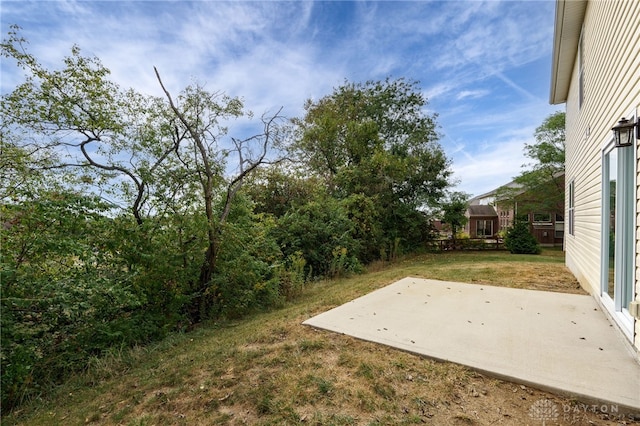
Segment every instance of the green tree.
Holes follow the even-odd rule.
[[[19,27],[14,27],[2,44],[2,55],[13,60],[26,71],[25,82],[2,98],[3,144],[21,152],[36,153],[52,159],[63,150],[69,153],[45,165],[50,170],[66,170],[64,184],[106,194],[117,203],[124,201],[140,227],[151,216],[159,217],[168,214],[180,214],[186,217],[202,212],[206,219],[203,229],[207,247],[199,278],[193,285],[194,300],[201,308],[194,321],[199,321],[214,302],[204,296],[215,272],[215,264],[223,236],[223,226],[229,213],[233,199],[246,177],[260,165],[267,162],[266,155],[271,144],[278,137],[280,116],[263,117],[261,129],[255,135],[241,139],[228,136],[228,125],[234,119],[252,114],[245,111],[240,99],[227,96],[221,92],[208,92],[199,85],[187,86],[174,101],[155,70],[166,99],[144,96],[132,90],[126,90],[109,80],[109,71],[98,59],[83,56],[75,45],[60,70],[47,70],[25,49],[26,41],[19,36]],[[218,198],[224,200],[219,211],[214,210]],[[31,170],[38,165],[32,157],[29,162]],[[229,168],[236,172],[228,177]]]
[[[121,87],[109,80],[109,72],[97,58],[86,58],[75,46],[58,71],[46,69],[25,49],[26,42],[15,27],[0,47],[2,55],[25,70],[25,81],[3,97],[0,106],[0,170],[2,206],[1,282],[2,288],[2,405],[6,408],[44,390],[113,345],[128,345],[160,338],[169,330],[181,329],[210,315],[241,315],[257,307],[271,306],[279,300],[285,280],[288,294],[302,281],[300,270],[304,262],[295,253],[285,260],[271,233],[275,221],[253,214],[253,203],[237,196],[245,179],[266,161],[266,153],[271,143],[280,137],[279,114],[263,118],[256,135],[240,139],[226,136],[232,120],[246,114],[239,99],[205,91],[198,85],[186,87],[174,100],[165,89],[166,98],[147,97]]]
[[[294,154],[315,173],[323,178],[331,195],[340,199],[346,199],[354,195],[361,195],[371,199],[371,205],[376,207],[377,228],[382,231],[379,241],[369,241],[376,247],[368,247],[365,252],[384,251],[397,244],[398,238],[406,248],[415,248],[423,239],[424,216],[418,212],[424,205],[436,205],[449,185],[449,162],[438,142],[439,136],[436,130],[436,116],[424,113],[427,102],[415,82],[388,79],[381,82],[347,83],[335,89],[332,94],[314,102],[307,101],[305,117],[293,121],[299,129],[299,138],[293,145]]]
[[[57,173],[71,186],[97,187],[117,202],[125,202],[139,225],[144,221],[145,209],[154,210],[147,204],[150,194],[149,187],[159,166],[175,149],[184,135],[174,132],[173,127],[159,117],[166,111],[160,99],[141,95],[132,90],[126,90],[108,79],[110,72],[97,58],[82,56],[79,46],[73,46],[70,55],[64,58],[62,68],[58,70],[45,69],[26,49],[26,40],[19,35],[19,27],[13,26],[8,38],[0,44],[2,56],[15,61],[25,72],[25,81],[8,94],[3,96],[0,111],[3,123],[2,132],[3,143],[18,147],[30,155],[30,171],[67,170],[66,174]]]
[[[524,144],[528,157],[536,161],[532,168],[539,169],[546,167],[550,167],[559,170],[564,170],[565,154],[565,112],[559,111],[548,116],[535,132],[536,144]]]
[[[447,200],[444,201],[441,207],[442,211],[442,221],[451,227],[452,237],[454,240],[458,231],[464,227],[468,220],[466,213],[469,204],[467,200],[469,198],[468,194],[460,192],[453,192],[448,195]]]
[[[525,144],[525,155],[533,161],[525,166],[527,169],[514,179],[513,184],[502,188],[498,193],[498,199],[505,203],[518,203],[518,210],[522,212],[535,211],[560,212],[564,211],[564,173],[565,151],[565,112],[556,112],[547,117],[541,125],[536,129],[535,134],[536,144]]]
[[[174,117],[171,123],[177,128],[176,133],[184,135],[182,145],[176,151],[185,172],[181,182],[197,181],[197,191],[203,206],[207,224],[206,233],[207,248],[200,272],[200,276],[194,290],[194,299],[199,308],[194,320],[198,322],[207,317],[210,311],[218,301],[216,291],[211,291],[213,277],[216,271],[216,265],[223,243],[225,225],[233,204],[233,200],[247,178],[262,165],[279,161],[266,159],[270,147],[281,136],[280,123],[282,119],[278,111],[275,115],[262,117],[263,131],[243,139],[228,137],[228,121],[244,116],[251,116],[250,112],[245,111],[242,101],[238,98],[231,97],[221,92],[209,92],[199,85],[187,86],[175,100],[163,83],[158,70],[154,68],[157,79],[164,92],[170,109]],[[228,160],[231,155],[237,156],[234,169],[235,173],[231,177],[226,177],[226,168]],[[217,197],[223,200],[219,208],[215,208]]]
[[[290,170],[273,165],[274,166],[266,166],[252,175],[244,186],[244,190],[255,203],[255,212],[269,214],[279,218],[288,212],[305,204],[321,194],[323,186],[321,180],[314,176],[308,176],[303,170]]]

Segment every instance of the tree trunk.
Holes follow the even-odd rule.
[[[191,304],[190,315],[192,323],[198,323],[210,317],[211,311],[217,300],[216,289],[212,288],[211,283],[216,264],[217,252],[218,252],[217,241],[209,241],[209,245],[205,253],[205,257],[200,269],[200,273],[198,281],[196,285],[195,296]]]

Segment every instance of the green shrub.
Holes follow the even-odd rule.
[[[272,231],[286,258],[296,253],[301,254],[306,264],[306,273],[310,276],[331,276],[345,272],[356,272],[359,268],[359,261],[361,250],[360,242],[354,237],[354,223],[349,219],[348,214],[343,204],[334,199],[328,198],[321,200],[314,200],[278,219],[278,226]]]
[[[539,244],[529,230],[529,226],[527,222],[520,221],[515,223],[513,227],[508,230],[505,239],[505,246],[512,254],[540,254],[541,249]]]
[[[152,237],[149,228],[138,225],[131,219],[111,218],[103,214],[107,209],[99,200],[67,192],[43,192],[39,194],[29,194],[29,201],[3,206],[2,215],[6,224],[1,231],[2,242],[0,264],[1,316],[2,339],[0,347],[2,408],[8,409],[46,391],[86,365],[88,359],[100,355],[111,348],[144,343],[162,338],[182,320],[181,308],[187,299],[183,292],[184,257],[171,258],[167,253],[172,236],[157,232]]]
[[[211,278],[211,284],[205,295],[209,300],[212,311],[206,314],[211,317],[239,318],[251,312],[280,305],[286,297],[281,288],[282,253],[271,231],[275,224],[275,220],[270,214],[254,214],[253,203],[241,194],[235,198],[228,220],[220,231],[221,240],[220,252],[216,261],[216,269]]]
[[[334,277],[344,276],[353,273],[362,273],[363,268],[358,259],[354,256],[349,254],[347,248],[339,246],[332,251],[332,258],[329,269],[328,275],[333,278]]]

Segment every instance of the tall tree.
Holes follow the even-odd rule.
[[[278,139],[281,121],[280,110],[270,116],[262,116],[263,132],[244,138],[227,138],[228,129],[225,125],[228,120],[251,114],[245,111],[241,100],[218,92],[209,92],[199,85],[188,86],[175,100],[165,86],[157,69],[154,68],[157,79],[164,92],[171,111],[175,117],[176,134],[184,134],[185,142],[180,150],[176,151],[188,177],[198,182],[200,195],[203,202],[207,225],[207,248],[194,298],[199,309],[193,313],[195,322],[201,320],[208,312],[217,299],[216,292],[212,287],[212,280],[222,243],[224,226],[231,210],[234,198],[248,176],[261,165],[279,161],[266,158],[271,145]],[[226,164],[230,155],[236,155],[235,174],[227,178]],[[217,210],[215,206],[216,199],[220,194],[222,198],[221,208]]]
[[[267,154],[272,143],[280,137],[282,117],[278,113],[262,117],[261,128],[251,136],[233,137],[228,136],[228,124],[241,116],[251,117],[251,113],[244,110],[242,101],[219,92],[209,92],[199,85],[188,86],[174,99],[163,83],[157,70],[156,77],[165,94],[164,98],[146,96],[129,89],[124,89],[109,79],[110,72],[97,58],[83,56],[75,45],[59,70],[46,69],[26,48],[27,41],[19,35],[19,28],[14,26],[0,46],[2,55],[15,61],[25,72],[25,81],[12,92],[2,97],[0,116],[2,120],[2,150],[15,154],[13,163],[1,163],[3,177],[19,167],[42,170],[71,171],[55,175],[65,177],[67,187],[79,185],[124,204],[140,227],[148,217],[160,217],[166,214],[197,215],[202,212],[206,219],[205,239],[208,247],[198,283],[194,286],[194,299],[199,307],[194,314],[193,321],[202,319],[216,295],[210,288],[223,236],[223,228],[231,209],[234,198],[247,176],[269,160]],[[187,241],[201,236],[184,236]],[[41,157],[48,161],[33,161]]]
[[[362,195],[371,199],[378,209],[379,227],[385,231],[384,241],[371,242],[371,244],[390,244],[398,238],[408,245],[413,245],[420,241],[423,218],[418,209],[427,204],[437,204],[449,184],[449,163],[438,141],[436,116],[424,113],[427,102],[414,81],[385,79],[385,81],[358,83],[346,83],[318,101],[307,101],[305,117],[294,121],[300,132],[299,140],[293,145],[296,154],[315,173],[324,178],[331,193],[338,198],[345,199],[353,195]],[[370,247],[371,251],[377,252],[383,247]]]
[[[11,406],[57,382],[109,346],[142,343],[210,315],[240,315],[258,306],[270,306],[280,299],[280,276],[290,284],[301,282],[301,274],[291,273],[281,263],[281,252],[269,230],[275,225],[254,215],[252,201],[237,196],[244,180],[267,160],[270,144],[280,137],[280,113],[264,117],[254,136],[228,137],[229,121],[246,114],[239,99],[205,91],[200,85],[189,86],[173,99],[157,75],[166,97],[150,97],[124,89],[109,79],[109,70],[96,58],[85,57],[75,45],[58,69],[48,69],[26,50],[26,43],[15,26],[0,46],[3,59],[14,62],[24,70],[25,80],[0,101],[0,278],[2,337],[1,352],[2,406]]]

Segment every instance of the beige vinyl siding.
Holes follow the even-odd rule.
[[[640,25],[637,24],[640,22],[640,1],[633,1],[634,9],[630,11],[634,19],[630,25],[635,26],[631,40],[629,41],[630,46],[634,46],[633,51],[630,55],[631,65],[631,70],[630,74],[631,80],[631,102],[635,103],[636,117],[636,121],[639,122],[638,126],[640,127]],[[636,207],[636,251],[635,296],[635,300],[640,302],[640,148],[637,147],[636,160],[636,196],[637,200]],[[635,325],[635,346],[640,352],[640,320],[636,318]]]
[[[581,108],[578,104],[578,60],[576,56],[566,107],[566,119],[567,125],[566,144],[567,158],[566,169],[567,183],[574,179],[575,185],[575,236],[566,233],[567,265],[585,289],[597,295],[600,291],[602,205],[602,148],[612,140],[611,127],[622,117],[631,112],[640,113],[640,19],[640,0],[625,0],[620,1],[590,1],[586,8],[583,31],[584,85],[584,100]],[[636,208],[636,300],[640,293],[640,214],[640,200]],[[640,350],[640,321],[636,321],[635,346]],[[636,178],[636,186],[640,191],[640,179]],[[636,176],[640,165],[637,160]]]

